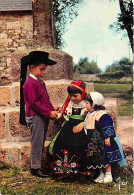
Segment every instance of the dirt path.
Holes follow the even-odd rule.
[[[116,132],[119,137],[121,142],[123,146],[123,148],[126,148],[131,147],[132,149],[133,143],[133,120],[131,116],[119,116],[118,119],[118,123],[117,130]]]
[[[119,137],[121,142],[123,146],[123,148],[133,147],[133,118],[130,116],[119,116],[118,119],[117,131],[116,132]],[[110,94],[105,94],[105,98],[109,98],[110,100],[110,97],[112,102],[113,98],[116,98],[117,100],[117,102],[118,106],[123,103],[127,102],[128,101],[122,98],[120,98],[120,93],[112,93]]]

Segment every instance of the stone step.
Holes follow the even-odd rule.
[[[0,107],[0,141],[1,143],[8,142],[25,142],[30,141],[31,137],[31,133],[30,129],[26,127],[19,124],[19,107],[12,108],[10,107]],[[54,120],[50,120],[49,123],[48,133],[47,134],[46,139],[50,140],[51,139],[55,136],[56,132],[55,132],[53,127],[54,123]]]
[[[66,90],[68,85],[71,81],[72,80],[67,80],[64,79],[60,80],[49,80],[45,81],[48,93],[50,97],[50,99],[53,105],[63,104],[64,103],[66,99],[68,94],[67,95],[67,90]],[[14,107],[19,105],[20,101],[20,89],[19,82],[15,82],[11,84],[13,85],[5,86],[0,86],[0,106]],[[86,83],[86,90],[88,94],[90,91],[94,91],[94,84],[92,83]]]
[[[8,142],[25,142],[30,141],[31,134],[30,129],[26,127],[19,124],[19,107],[12,108],[10,107],[0,107],[0,141],[1,143]],[[105,106],[109,113],[112,114],[113,117],[115,121],[117,121],[118,115],[117,102],[115,98],[111,99],[106,98],[105,102]],[[54,130],[54,120],[50,120],[49,125],[47,136],[47,140],[52,140],[52,139],[55,135],[57,132],[55,128]]]
[[[9,164],[14,167],[16,166],[17,167],[25,167],[30,168],[30,156],[31,146],[30,142],[10,142],[8,143],[0,143],[0,160],[5,163]],[[48,146],[50,143],[50,141],[46,141],[45,144],[44,148],[45,148],[43,155],[43,158],[45,158],[46,154],[46,150]]]
[[[0,107],[0,160],[4,162],[8,163],[13,166],[21,167],[24,166],[28,168],[29,166],[30,168],[30,142],[31,136],[30,129],[27,128],[19,124],[19,107],[12,108],[10,107]],[[118,112],[117,107],[117,103],[116,99],[115,99],[111,101],[108,99],[106,99],[105,107],[107,108],[108,112],[113,113],[116,119],[117,119]],[[56,134],[57,132],[53,127],[54,121],[50,120],[49,129],[48,128],[47,138],[45,144],[45,149]],[[44,153],[44,159],[45,157],[46,153],[45,155]]]

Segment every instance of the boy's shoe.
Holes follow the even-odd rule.
[[[34,176],[36,176],[44,178],[49,177],[46,171],[41,169],[31,169],[31,174]]]
[[[113,180],[111,173],[110,175],[106,175],[105,174],[104,179],[103,183],[111,183]]]
[[[94,180],[96,183],[103,183],[104,177],[104,173],[102,171],[99,176]]]

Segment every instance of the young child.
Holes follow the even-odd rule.
[[[31,142],[31,174],[40,177],[47,177],[47,173],[43,170],[41,168],[42,153],[46,136],[48,126],[49,118],[54,119],[57,117],[57,112],[53,110],[55,110],[59,108],[54,108],[50,101],[45,84],[41,79],[38,79],[44,74],[46,69],[48,65],[52,65],[56,64],[56,62],[48,58],[49,56],[50,55],[46,52],[40,51],[33,51],[28,54],[30,55],[24,56],[21,60],[21,71],[20,92],[20,124],[25,125],[29,124],[28,125],[31,130],[32,137]],[[29,76],[26,80],[27,66],[29,66],[30,72]],[[27,124],[25,118],[25,114],[27,118]],[[26,106],[26,113],[25,110],[25,104]]]
[[[95,182],[102,183],[108,183],[113,181],[111,170],[111,164],[114,163],[118,162],[121,166],[126,165],[126,161],[123,152],[120,142],[118,138],[115,133],[114,125],[111,117],[106,111],[104,106],[104,97],[98,92],[90,92],[90,94],[86,96],[86,107],[88,111],[87,117],[86,118],[84,122],[79,124],[73,129],[74,133],[78,133],[82,131],[83,127],[87,136],[90,135],[90,143],[88,146],[88,150],[87,157],[89,156],[89,159],[87,158],[87,163],[89,167],[94,166],[95,166],[96,163],[96,167],[100,168],[100,174],[95,180]],[[98,140],[99,136],[104,142],[104,144],[97,145]],[[104,176],[103,169],[104,167],[105,169],[105,174]],[[100,153],[100,155],[96,156],[96,153]],[[90,155],[88,155],[89,152]]]
[[[78,161],[80,158],[81,154],[81,150],[84,140],[83,136],[85,136],[84,132],[82,132],[78,135],[74,134],[73,131],[73,127],[85,120],[84,119],[86,114],[86,101],[84,100],[85,96],[85,83],[82,81],[72,81],[69,85],[67,89],[68,94],[69,94],[67,99],[64,104],[63,107],[62,115],[65,120],[64,121],[61,129],[55,137],[51,143],[49,147],[49,152],[52,156],[52,164],[51,162],[52,169],[52,173],[60,175],[60,174],[65,175],[63,176],[72,174],[77,175],[79,170],[79,166]]]

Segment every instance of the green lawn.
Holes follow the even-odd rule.
[[[132,85],[130,84],[107,84],[103,83],[105,84],[101,83],[99,84],[97,83],[94,84],[95,90],[96,91],[97,91],[103,94],[112,93],[128,93],[129,90],[130,92]]]
[[[120,182],[121,185],[119,187],[119,180],[118,182],[114,182],[110,184],[96,184],[88,180],[81,182],[77,180],[73,180],[57,181],[53,179],[48,178],[44,179],[44,178],[33,177],[28,171],[20,169],[5,168],[5,169],[0,170],[0,191],[2,195],[95,195],[126,195],[131,195],[133,191],[132,174],[133,173],[125,175],[120,170],[120,175],[121,179]],[[124,185],[121,182],[126,182],[124,183],[128,185]],[[119,176],[115,177],[119,179]]]
[[[105,96],[105,94],[109,94],[109,98],[113,92],[114,93],[114,97],[118,99],[121,98],[123,100],[124,100],[126,101],[119,105],[118,106],[118,110],[119,116],[133,116],[133,95],[131,94],[129,94],[129,92],[131,89],[132,85],[130,84],[104,84],[100,83],[102,84],[98,84],[94,83],[95,91],[97,91],[101,93]],[[118,94],[116,97],[116,93]]]

